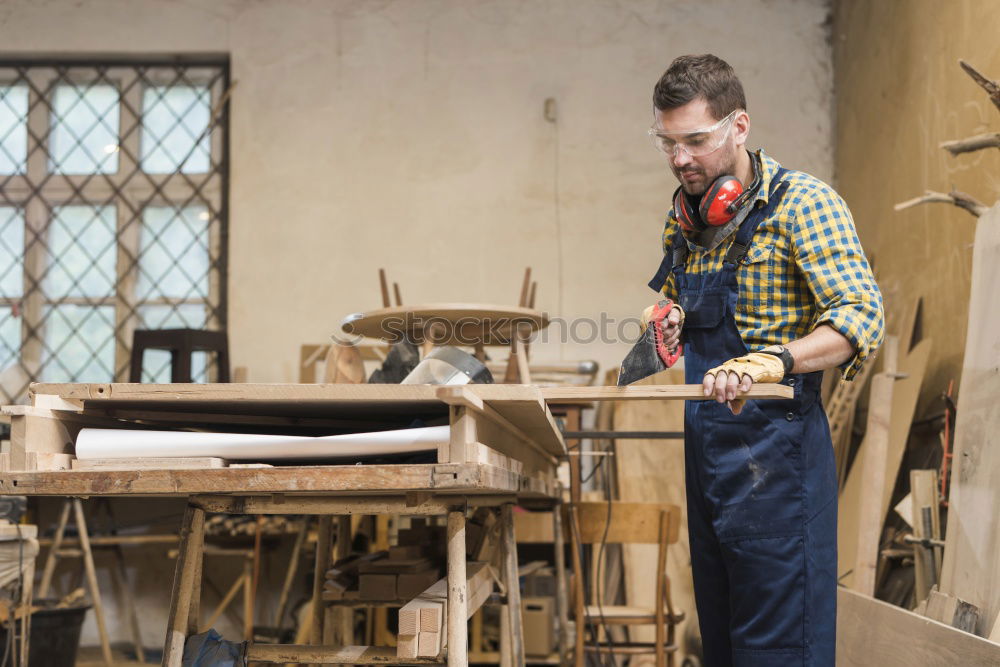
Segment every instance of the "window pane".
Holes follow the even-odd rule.
[[[0,307],[0,373],[17,363],[20,349],[20,334],[21,322],[19,318],[15,317],[12,307]]]
[[[119,91],[111,85],[64,85],[57,86],[54,91],[50,162],[51,172],[68,174],[113,173],[118,172],[119,112]]]
[[[0,86],[0,173],[7,174],[24,173],[26,169],[27,141],[28,88],[24,85]]]
[[[95,207],[87,206],[66,206],[54,208],[54,215],[48,234],[48,270],[42,283],[47,297],[51,299],[66,297],[105,297],[114,295],[116,254],[116,208],[112,206]]]
[[[147,329],[162,329],[183,328],[204,329],[206,325],[206,307],[201,304],[180,304],[178,305],[148,305],[140,306],[137,311],[140,321],[138,328]]]
[[[139,274],[137,282],[137,297],[141,300],[162,297],[193,299],[208,297],[209,253],[209,213],[205,206],[196,205],[183,208],[167,207],[148,207],[144,210],[140,239]]]
[[[107,382],[113,379],[114,346],[113,330],[114,326],[114,306],[83,306],[63,304],[43,308],[44,324],[44,351],[40,374],[42,381],[57,382]]]
[[[25,225],[22,210],[14,207],[0,207],[0,297],[13,298],[21,297],[23,293],[23,262]]]
[[[149,173],[169,173],[177,171],[188,173],[200,173],[209,171],[210,136],[205,130],[209,126],[211,95],[207,87],[177,85],[173,86],[147,87],[143,94],[141,160],[142,169]]]

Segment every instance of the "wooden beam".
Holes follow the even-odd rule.
[[[615,386],[553,387],[540,388],[544,401],[553,402],[572,400],[603,401],[636,400],[715,400],[705,396],[701,385],[691,384],[681,385],[648,385],[619,387]],[[790,399],[794,396],[793,388],[785,385],[775,384],[758,384],[752,386],[749,392],[738,396],[747,400]],[[480,392],[484,398],[490,400],[490,390]]]
[[[841,587],[838,591],[837,641],[837,667],[912,667],[916,665],[931,665],[973,667],[986,667],[1000,664],[1000,645],[974,635],[964,632],[909,611]]]
[[[335,646],[285,645],[272,645],[251,643],[247,649],[247,662],[282,663],[303,663],[353,665],[416,665],[443,664],[437,658],[419,658],[399,659],[393,647],[357,646],[339,647]]]

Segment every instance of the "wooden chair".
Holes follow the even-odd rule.
[[[660,503],[635,503],[613,501],[608,522],[608,502],[581,502],[569,507],[575,589],[575,620],[576,628],[575,667],[584,667],[586,653],[621,655],[654,654],[657,667],[673,666],[677,645],[675,640],[676,626],[684,617],[683,613],[675,613],[671,602],[669,582],[666,572],[666,559],[669,545],[677,542],[680,522],[680,508],[675,505]],[[609,544],[658,544],[654,607],[650,608],[624,606],[588,604],[585,596],[579,545],[600,543]],[[654,643],[631,641],[626,643],[602,641],[599,633],[587,644],[585,637],[588,626],[597,627],[603,625],[631,626],[655,625],[655,639]]]

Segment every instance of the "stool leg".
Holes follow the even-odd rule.
[[[511,652],[511,657],[516,667],[524,667],[525,659],[523,640],[523,632],[517,556],[514,529],[513,504],[508,503],[501,506],[501,526],[504,579],[507,590],[507,604],[503,612],[508,618]]]
[[[184,647],[187,636],[191,601],[195,585],[195,574],[200,571],[203,554],[205,511],[189,504],[182,522],[178,555],[175,571],[162,664],[166,667],[181,667]]]
[[[466,518],[464,510],[449,512],[447,526],[447,571],[448,589],[447,622],[447,667],[468,667],[468,638],[467,633],[468,603],[466,561]]]

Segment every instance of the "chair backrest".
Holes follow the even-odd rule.
[[[660,542],[661,515],[665,512],[669,515],[666,543],[670,544],[678,542],[680,518],[680,508],[676,505],[665,503],[645,503],[613,501],[611,505],[610,523],[608,519],[608,502],[580,502],[576,506],[580,534],[579,539],[583,544],[610,543],[642,543],[655,544]],[[572,523],[568,520],[563,523],[570,529]]]

